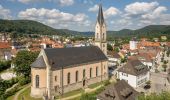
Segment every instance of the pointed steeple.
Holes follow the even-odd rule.
[[[97,20],[100,25],[102,25],[104,23],[104,19],[102,7],[102,4],[99,4],[99,9],[98,16]]]

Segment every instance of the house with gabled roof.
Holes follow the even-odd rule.
[[[137,100],[137,98],[139,95],[139,93],[135,90],[124,80],[122,80],[118,81],[115,85],[114,83],[109,85],[109,86],[106,87],[104,91],[103,91],[99,94],[97,96],[97,100]]]
[[[136,59],[132,60],[130,60],[122,67],[117,71],[117,77],[118,79],[127,81],[128,84],[135,88],[140,86],[144,84],[148,81],[149,81],[150,77],[150,75],[149,68],[143,64],[143,63]]]

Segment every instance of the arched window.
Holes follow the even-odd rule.
[[[55,76],[55,81],[57,81],[57,76]]]
[[[36,88],[39,88],[39,75],[36,75],[36,80],[35,78],[36,82]]]
[[[104,41],[104,33],[102,34],[103,36],[102,35],[103,39]]]
[[[96,67],[96,78],[98,75],[98,67]]]
[[[97,38],[96,36],[97,40],[99,38],[98,34],[99,35],[97,32]]]
[[[90,68],[90,79],[92,76],[92,68]]]
[[[83,79],[85,76],[85,68],[83,71]]]
[[[105,44],[103,44],[103,47],[105,47]]]
[[[76,77],[75,78],[77,83],[78,81],[78,71],[76,71]]]
[[[67,84],[70,84],[70,71],[67,75]]]

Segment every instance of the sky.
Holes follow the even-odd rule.
[[[170,0],[100,0],[47,0],[0,0],[0,19],[5,19],[14,20],[23,19],[34,20],[42,23],[57,29],[69,29],[77,31],[94,31],[94,27],[96,23],[96,19],[98,11],[98,3],[102,3],[104,15],[108,30],[112,30],[131,29],[138,29],[148,25],[170,25]]]

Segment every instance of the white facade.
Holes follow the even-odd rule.
[[[121,60],[122,59],[110,57],[108,55],[108,65],[109,67],[114,66],[118,64],[120,64]]]
[[[117,72],[117,78],[121,80],[123,79],[123,80],[127,81],[128,84],[135,88],[136,88],[144,84],[148,81],[149,81],[150,77],[149,71],[143,74],[141,74],[137,76],[125,73],[121,72]]]
[[[99,11],[97,21],[95,28],[95,40],[94,45],[99,47],[104,53],[106,56],[107,54],[107,39],[106,41],[107,37],[106,32],[107,30],[106,25],[104,19],[103,12],[101,4],[99,7]]]
[[[130,50],[133,50],[137,49],[137,41],[130,41]]]

